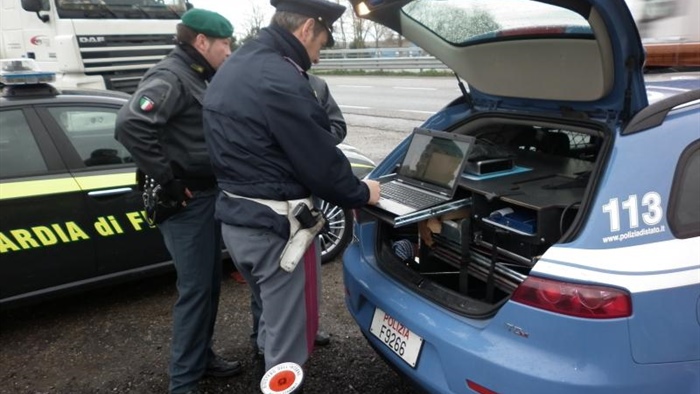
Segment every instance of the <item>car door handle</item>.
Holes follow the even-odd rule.
[[[116,195],[130,193],[133,189],[130,187],[120,187],[122,188],[117,188],[104,190],[94,191],[88,192],[88,195],[92,197],[103,197]]]

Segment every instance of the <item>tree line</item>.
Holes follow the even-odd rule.
[[[406,14],[450,42],[460,43],[482,34],[498,31],[501,27],[490,13],[477,7],[468,9],[430,0],[415,0],[404,7]],[[345,12],[334,26],[335,49],[393,48],[405,46],[409,44],[401,35],[384,26],[359,17],[354,13],[352,7],[347,7]],[[262,28],[268,25],[270,19],[260,4],[255,2],[250,4],[252,10],[243,26],[243,34],[240,41],[234,39],[232,45],[233,50],[256,36]],[[332,0],[339,4],[349,5],[346,0]]]
[[[335,49],[363,48],[384,46],[399,47],[404,44],[403,37],[383,26],[368,20],[357,17],[346,0],[332,0],[337,3],[347,6],[346,13],[334,24]],[[235,49],[256,36],[261,29],[269,24],[269,19],[268,15],[259,3],[251,2],[251,11],[243,26],[243,31],[242,38],[233,37],[232,44],[232,49]]]

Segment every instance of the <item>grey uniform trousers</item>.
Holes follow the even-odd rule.
[[[195,388],[205,371],[207,363],[214,355],[211,349],[214,326],[218,309],[222,272],[220,223],[213,217],[217,191],[213,189],[207,191],[194,193],[194,197],[183,210],[158,226],[173,259],[177,275],[178,298],[173,308],[173,319],[170,368],[170,383],[169,388],[171,393],[183,393]]]
[[[320,263],[315,247],[311,247],[302,260],[290,274],[279,267],[279,257],[287,241],[276,234],[267,230],[233,226],[223,223],[222,228],[223,240],[238,270],[251,288],[252,298],[252,311],[255,320],[259,315],[257,338],[257,347],[264,352],[266,370],[283,362],[293,362],[304,366],[313,348],[313,342],[318,325],[318,267]]]
[[[262,312],[262,305],[252,292],[251,295],[251,311],[253,319],[253,329],[250,337],[252,346],[257,349],[262,350],[258,345],[257,341],[259,330],[259,323]],[[317,286],[317,294],[319,294],[318,306],[319,312],[321,307],[321,249],[319,240],[317,236],[314,244],[316,255],[315,260],[316,258]]]

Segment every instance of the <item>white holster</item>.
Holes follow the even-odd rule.
[[[307,228],[301,228],[299,221],[292,214],[294,208],[299,204],[305,204],[313,214],[314,210],[312,198],[283,201],[251,198],[237,195],[224,191],[227,196],[234,198],[240,198],[250,200],[268,207],[278,214],[286,216],[290,224],[290,236],[280,256],[280,267],[287,272],[292,272],[324,225],[326,221],[320,213],[315,214],[317,221],[313,227]]]

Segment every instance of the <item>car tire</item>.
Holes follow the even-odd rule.
[[[348,209],[344,210],[339,207],[321,200],[319,209],[323,214],[326,220],[326,224],[319,235],[319,240],[321,251],[321,263],[324,264],[332,261],[343,252],[352,239],[353,229],[353,218],[351,210]]]

